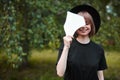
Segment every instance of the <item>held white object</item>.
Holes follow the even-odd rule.
[[[64,29],[67,37],[68,36],[74,37],[73,36],[77,29],[80,29],[78,28],[82,27],[86,25],[84,17],[77,14],[73,13],[69,11],[68,10],[66,20],[64,25]]]

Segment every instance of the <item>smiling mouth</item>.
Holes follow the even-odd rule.
[[[89,30],[87,27],[83,27],[78,30],[83,33],[84,33]]]

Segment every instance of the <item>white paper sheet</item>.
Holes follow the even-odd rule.
[[[85,22],[84,17],[77,14],[73,13],[69,11],[67,11],[66,21],[65,22],[64,26],[64,30],[66,34],[66,36],[71,36],[72,38],[77,29],[79,29],[81,27],[85,26]]]

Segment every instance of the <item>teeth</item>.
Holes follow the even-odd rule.
[[[88,30],[90,30],[86,27],[83,27],[79,28],[79,31],[83,33],[84,33]]]
[[[87,31],[89,29],[86,28],[84,29],[78,29],[81,31]]]

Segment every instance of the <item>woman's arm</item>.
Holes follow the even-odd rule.
[[[57,69],[57,74],[60,78],[61,77],[64,75],[66,69],[67,59],[69,48],[65,46],[64,45],[63,51],[59,60],[57,64],[56,71]]]
[[[64,39],[64,47],[60,58],[58,62],[56,67],[57,73],[58,76],[62,77],[64,74],[66,69],[67,63],[68,52],[70,47],[70,44],[72,40],[72,38],[68,36],[66,36],[62,39]]]
[[[101,71],[98,71],[98,76],[99,80],[104,80],[104,77],[103,70],[99,70]]]

